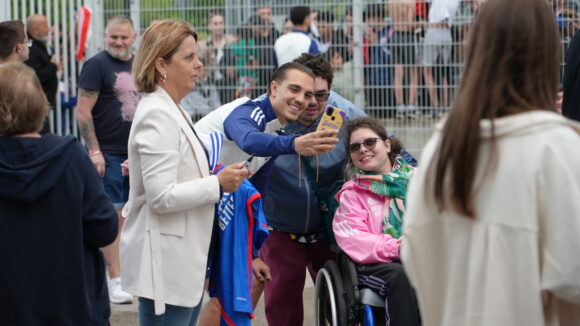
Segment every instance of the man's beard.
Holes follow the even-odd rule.
[[[116,51],[114,48],[110,47],[106,47],[106,51],[114,58],[119,59],[124,59],[128,57],[131,53],[131,49],[127,49],[122,51]]]

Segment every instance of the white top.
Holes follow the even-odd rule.
[[[461,0],[433,0],[431,6],[429,13],[429,22],[430,24],[443,22],[446,18],[450,28],[453,20],[455,18],[457,10],[458,10]]]
[[[228,139],[225,135],[224,122],[234,109],[250,100],[248,97],[242,97],[224,105],[214,110],[205,116],[194,125],[195,130],[206,149],[210,158],[210,166],[214,167],[221,162],[225,166],[247,160],[251,155],[240,149],[234,141]],[[264,165],[269,161],[270,157],[254,157],[248,167],[249,171],[254,174]],[[277,135],[275,131],[283,128],[278,119],[274,119],[266,124],[265,133]]]
[[[424,326],[507,326],[580,325],[580,150],[580,125],[551,112],[535,111],[497,119],[495,123],[498,155],[493,174],[482,180],[484,165],[479,166],[476,174],[475,219],[467,218],[449,210],[439,213],[432,198],[425,195],[425,187],[432,187],[433,176],[427,178],[427,172],[432,168],[441,138],[441,123],[426,146],[421,157],[422,167],[409,187],[404,234],[401,250],[402,259],[409,278],[416,289]],[[490,135],[490,122],[486,120],[481,122],[481,137],[488,140]],[[481,147],[478,162],[485,162],[490,155],[487,141]]]
[[[192,130],[192,122],[182,108],[176,105],[166,91],[158,86],[155,92],[146,94],[140,101],[132,124],[128,142],[130,181],[129,199],[123,210],[123,214],[126,218],[120,237],[120,261],[123,272],[122,285],[124,290],[134,295],[155,300],[155,314],[164,314],[166,304],[185,307],[195,307],[200,301],[202,296],[216,203],[220,197],[219,182],[216,176],[209,174],[208,162],[203,148]]]
[[[279,66],[292,61],[297,58],[303,53],[309,53],[311,45],[314,40],[304,33],[298,32],[291,32],[282,35],[275,41],[274,48],[278,65]]]

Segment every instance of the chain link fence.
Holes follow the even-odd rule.
[[[382,1],[360,0],[318,0],[306,1],[283,0],[6,0],[0,7],[0,18],[25,20],[30,13],[46,14],[54,31],[49,46],[65,65],[61,77],[61,95],[52,119],[54,132],[77,134],[73,111],[76,92],[76,78],[82,63],[76,60],[74,54],[77,44],[77,11],[82,5],[92,10],[91,29],[86,59],[104,48],[103,38],[106,21],[117,14],[132,17],[139,34],[155,19],[182,19],[194,26],[199,35],[200,55],[205,67],[205,73],[196,90],[196,103],[187,108],[194,118],[202,116],[211,110],[240,96],[254,97],[266,92],[267,83],[276,63],[273,47],[277,38],[293,28],[288,16],[291,8],[297,5],[309,6],[313,13],[312,36],[318,40],[318,46],[332,65],[334,73],[332,89],[365,110],[369,115],[383,119],[388,131],[397,135],[413,155],[419,155],[422,147],[432,132],[433,126],[451,105],[460,80],[464,56],[463,48],[470,26],[477,12],[480,0],[441,0],[453,15],[442,22],[428,21],[435,4],[429,0],[394,0]],[[552,0],[554,16],[560,30],[562,45],[562,68],[568,43],[579,27],[580,0]]]

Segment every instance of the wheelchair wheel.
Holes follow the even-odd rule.
[[[334,261],[328,261],[323,268],[319,271],[316,279],[315,294],[315,314],[317,326],[327,325],[336,326],[346,326],[347,322],[346,305],[344,301],[344,293],[341,276],[338,267]]]

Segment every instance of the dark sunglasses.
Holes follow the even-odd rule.
[[[364,145],[367,149],[371,150],[372,149],[376,146],[377,142],[380,138],[368,138],[359,143],[355,143],[349,144],[349,149],[350,153],[353,153],[359,151],[361,147],[361,145]]]
[[[317,102],[323,102],[328,100],[330,93],[326,91],[318,91],[320,92],[315,92],[314,95]]]

